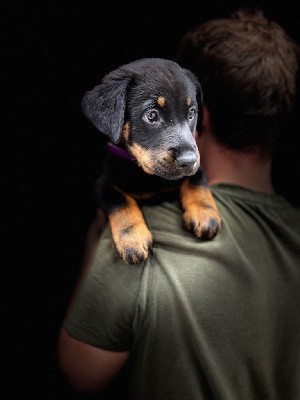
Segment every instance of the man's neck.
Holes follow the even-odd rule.
[[[202,163],[207,176],[209,185],[220,183],[234,184],[255,191],[267,193],[274,193],[274,191],[271,180],[271,157],[267,156],[263,156],[257,152],[244,152],[228,149],[215,143],[208,152],[205,152],[205,157]]]
[[[207,175],[209,185],[220,183],[234,184],[255,191],[267,193],[275,193],[271,181],[271,155],[262,155],[259,150],[245,152],[229,148],[217,142],[214,136],[210,120],[210,113],[206,106],[203,107],[203,126],[201,136],[197,138],[201,159],[201,163]]]

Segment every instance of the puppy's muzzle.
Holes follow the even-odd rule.
[[[183,176],[188,176],[193,174],[198,169],[199,165],[199,153],[197,150],[196,146],[179,146],[181,147],[170,148],[169,151],[172,154],[174,169],[179,174]]]
[[[197,161],[197,154],[195,150],[189,149],[185,150],[179,149],[173,149],[173,154],[176,165],[180,168],[185,169],[193,168],[193,167]]]

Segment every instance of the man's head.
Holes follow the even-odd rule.
[[[267,20],[261,12],[251,12],[244,10],[240,10],[227,19],[212,20],[204,23],[185,35],[180,43],[177,61],[184,67],[188,68],[198,76],[202,85],[204,97],[204,102],[210,113],[212,126],[216,139],[227,147],[243,150],[258,148],[270,153],[276,136],[293,106],[296,88],[297,60],[296,54],[297,50],[296,44],[291,40],[277,23]]]

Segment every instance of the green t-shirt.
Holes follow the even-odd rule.
[[[222,184],[213,186],[212,190],[222,217],[222,229],[215,239],[202,242],[184,229],[179,203],[164,203],[158,206],[144,207],[143,212],[154,238],[153,253],[146,262],[134,266],[125,264],[114,254],[109,226],[105,229],[92,265],[72,310],[65,324],[65,328],[70,335],[91,345],[108,350],[119,351],[130,350],[129,373],[129,387],[130,399],[183,400],[221,399],[226,400],[296,400],[300,400],[300,213],[281,197],[254,192],[235,186]]]

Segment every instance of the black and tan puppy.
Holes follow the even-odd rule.
[[[84,113],[100,132],[108,136],[108,156],[105,162],[104,171],[97,184],[97,194],[100,208],[107,214],[111,227],[113,240],[117,253],[126,263],[137,263],[147,258],[152,242],[152,236],[145,223],[139,205],[141,201],[146,202],[179,196],[184,211],[183,218],[188,229],[193,231],[200,238],[210,239],[215,236],[220,227],[221,221],[216,205],[210,191],[205,185],[200,163],[200,158],[195,139],[195,132],[198,113],[202,119],[202,96],[201,87],[197,79],[190,71],[183,69],[175,62],[162,59],[142,59],[120,67],[104,77],[101,84],[85,94],[82,103]]]

